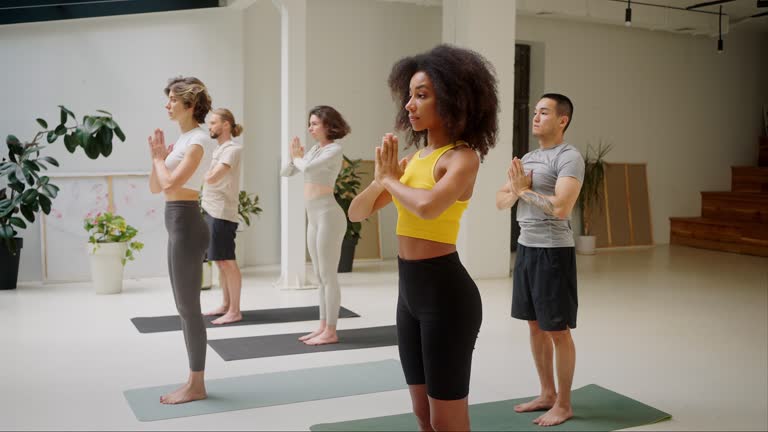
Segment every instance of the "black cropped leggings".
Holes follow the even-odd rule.
[[[467,397],[469,390],[472,356],[476,340],[482,321],[482,305],[478,288],[459,260],[457,252],[448,255],[421,260],[406,260],[399,258],[399,293],[397,309],[397,326],[399,353],[407,384],[412,385],[426,384],[428,396],[440,400],[457,400]]]

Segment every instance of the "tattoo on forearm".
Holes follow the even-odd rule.
[[[522,193],[520,197],[521,198],[528,203],[537,207],[546,213],[546,214],[554,216],[555,212],[554,205],[547,199],[529,190]]]

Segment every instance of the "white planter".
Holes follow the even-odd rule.
[[[596,236],[579,236],[576,241],[576,252],[580,254],[587,255],[595,255]]]
[[[122,261],[128,246],[124,243],[101,243],[94,247],[94,244],[88,244],[88,250],[90,257],[92,280],[97,294],[116,294],[122,291],[123,274],[124,266]]]
[[[213,267],[214,267],[213,262],[207,261],[202,263],[203,268],[202,275],[202,283],[201,288],[204,290],[211,289],[212,285],[212,281]]]

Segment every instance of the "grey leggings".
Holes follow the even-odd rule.
[[[320,320],[326,320],[326,324],[335,326],[338,319],[341,295],[337,275],[342,243],[346,229],[346,216],[331,193],[306,202],[306,207],[308,220],[307,233],[307,244],[315,275],[318,280],[320,297],[319,302]]]
[[[174,298],[181,322],[187,350],[190,371],[203,371],[205,367],[207,336],[201,309],[200,296],[202,281],[202,264],[209,240],[209,230],[203,218],[197,201],[168,201],[165,207],[165,223],[168,234],[167,262]]]

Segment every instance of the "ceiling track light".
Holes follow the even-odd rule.
[[[723,51],[722,27],[722,5],[720,5],[719,8],[718,20],[719,32],[719,36],[717,44],[717,51],[720,55]]]
[[[625,11],[625,26],[630,27],[631,25],[632,17],[631,0],[627,0],[627,7]]]

